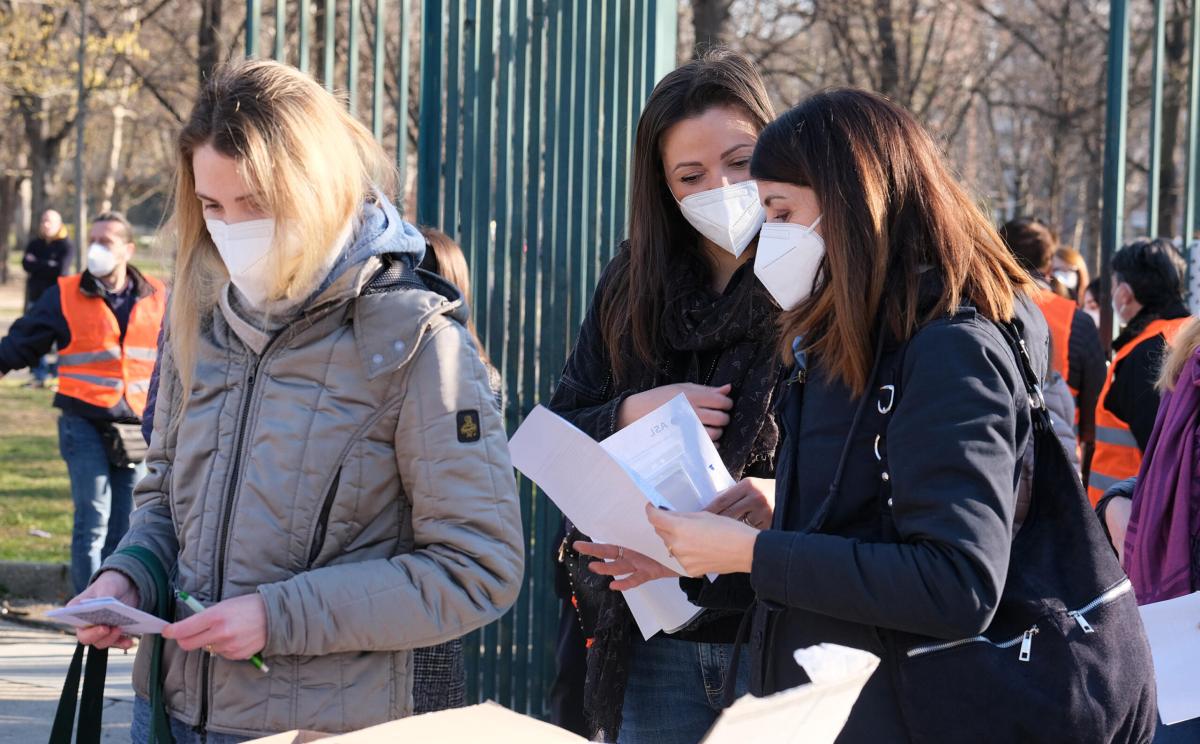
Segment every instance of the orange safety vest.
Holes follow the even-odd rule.
[[[1053,344],[1052,367],[1066,380],[1070,379],[1068,374],[1069,360],[1069,347],[1072,324],[1077,307],[1075,303],[1050,291],[1044,290],[1036,294],[1034,300],[1047,321]],[[1079,391],[1072,387],[1072,394],[1077,396]]]
[[[143,415],[156,356],[158,336],[166,305],[166,292],[163,283],[149,277],[142,277],[153,287],[154,293],[136,300],[131,310],[125,335],[122,342],[117,318],[102,298],[85,294],[80,289],[82,274],[59,278],[62,312],[69,328],[70,343],[58,353],[59,377],[58,393],[104,409],[114,408],[124,399],[138,417]]]
[[[1089,499],[1094,506],[1109,488],[1121,481],[1137,475],[1141,464],[1142,454],[1130,427],[1106,408],[1104,404],[1114,380],[1116,367],[1142,343],[1160,334],[1164,336],[1168,344],[1172,343],[1177,333],[1190,319],[1155,320],[1139,335],[1120,350],[1109,367],[1106,382],[1102,390],[1096,415],[1096,440],[1088,486]]]

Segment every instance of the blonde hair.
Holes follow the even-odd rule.
[[[193,154],[206,145],[235,160],[255,196],[257,207],[274,218],[277,232],[271,251],[279,272],[270,299],[288,298],[311,287],[328,256],[324,255],[346,224],[376,192],[391,193],[395,187],[395,171],[387,155],[364,126],[351,117],[343,104],[309,76],[290,66],[266,60],[241,60],[219,67],[205,84],[178,139],[176,179],[167,226],[167,243],[177,250],[168,332],[183,391],[189,390],[196,361],[196,347],[204,319],[210,315],[229,276],[207,230],[194,183]],[[301,246],[300,250],[283,251],[284,246]]]
[[[1179,331],[1175,338],[1174,342],[1168,349],[1156,387],[1163,393],[1174,389],[1185,366],[1190,357],[1200,351],[1200,319],[1194,319]]]

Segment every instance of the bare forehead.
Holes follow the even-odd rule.
[[[669,169],[680,163],[721,157],[729,154],[731,150],[748,155],[758,138],[758,128],[747,112],[732,106],[718,106],[709,109],[702,114],[679,121],[664,132],[660,144],[664,165]]]
[[[121,243],[126,242],[124,226],[120,222],[114,221],[106,220],[93,223],[89,233],[91,239],[105,242],[116,243]]]

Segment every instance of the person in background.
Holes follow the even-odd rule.
[[[1057,241],[1052,231],[1043,223],[1035,219],[1021,219],[1008,222],[1000,228],[999,234],[1018,261],[1029,273],[1036,286],[1032,296],[1045,318],[1051,333],[1052,370],[1065,380],[1074,398],[1080,453],[1076,458],[1085,474],[1096,437],[1096,406],[1104,383],[1105,371],[1104,353],[1096,327],[1076,303],[1051,291],[1051,270],[1057,247]]]
[[[774,349],[777,307],[754,274],[754,243],[764,214],[748,165],[759,132],[772,120],[773,111],[761,76],[747,57],[717,50],[666,75],[651,94],[639,119],[633,152],[630,236],[603,272],[549,408],[599,441],[683,393],[713,440],[728,470],[743,482],[709,506],[764,527],[769,521],[768,493],[773,493],[774,458],[779,435],[772,413],[783,370]],[[696,744],[710,728],[722,709],[727,685],[740,695],[748,688],[745,669],[733,680],[728,673],[739,620],[738,612],[707,611],[682,630],[642,640],[619,590],[625,586],[605,561],[618,555],[615,546],[593,546],[573,530],[559,554],[567,565],[589,643],[585,707],[595,738],[627,744]],[[650,560],[625,550],[625,560]]]
[[[1083,302],[1082,293],[1084,288],[1088,286],[1089,280],[1089,272],[1085,261],[1080,251],[1068,246],[1061,246],[1055,252],[1053,260],[1052,275],[1067,292],[1070,298],[1082,306]]]
[[[60,214],[54,210],[47,210],[42,214],[39,224],[38,236],[27,244],[22,260],[22,266],[27,275],[25,290],[24,312],[28,314],[44,293],[56,284],[59,277],[70,274],[75,249]],[[44,387],[49,377],[55,375],[55,370],[49,362],[47,355],[43,355],[31,369],[33,387]]]
[[[1080,307],[1092,320],[1098,330],[1100,327],[1101,319],[1100,314],[1101,308],[1099,303],[1099,299],[1101,290],[1101,279],[1094,279],[1086,287],[1081,298]]]
[[[1178,332],[1165,360],[1157,385],[1162,398],[1137,478],[1121,482],[1109,490],[1095,507],[1134,586],[1139,605],[1160,602],[1200,591],[1200,320],[1194,319]],[[1160,721],[1154,744],[1195,744],[1200,741],[1200,718],[1167,726]]]
[[[1185,263],[1170,241],[1161,238],[1137,240],[1122,247],[1112,258],[1114,323],[1118,319],[1124,326],[1112,345],[1115,353],[1097,408],[1096,423],[1096,446],[1088,482],[1090,498],[1094,506],[1109,488],[1137,473],[1157,416],[1160,393],[1156,387],[1165,350],[1188,319],[1189,312],[1184,302]]]
[[[464,323],[467,310],[453,286],[417,270],[426,242],[385,197],[395,186],[394,166],[370,132],[312,77],[278,62],[249,59],[226,64],[206,80],[179,135],[170,229],[177,256],[148,464],[126,538],[75,602],[108,595],[148,612],[158,607],[154,566],[207,608],[178,616],[162,633],[160,678],[151,679],[152,644],[141,644],[135,665],[132,739],[140,744],[166,724],[176,744],[239,742],[298,727],[342,734],[413,713],[412,649],[443,643],[497,619],[514,603],[522,582],[524,539],[507,437],[482,363]],[[117,627],[95,626],[77,632],[80,642],[102,648],[132,646]],[[246,662],[261,653],[267,671]]]
[[[0,374],[32,365],[57,344],[60,382],[53,404],[62,410],[58,423],[59,449],[68,469],[75,512],[71,549],[71,580],[76,592],[84,590],[95,571],[114,550],[128,527],[134,485],[145,474],[143,445],[138,436],[156,352],[156,344],[166,304],[166,287],[129,264],[135,253],[133,229],[119,212],[98,214],[90,228],[86,270],[81,274],[59,278],[0,341]]]

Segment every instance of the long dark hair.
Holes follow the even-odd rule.
[[[707,263],[698,260],[699,235],[683,217],[665,179],[661,151],[662,136],[678,122],[701,115],[717,106],[732,106],[744,111],[761,131],[773,118],[773,110],[761,77],[747,57],[720,48],[665,75],[652,92],[639,119],[632,161],[629,249],[618,254],[611,294],[599,309],[603,338],[617,381],[627,381],[635,361],[652,368],[659,360],[662,315],[673,266],[680,260],[698,261],[701,274],[710,271]],[[634,359],[627,358],[630,342]]]
[[[1026,273],[1006,249],[993,226],[951,174],[932,139],[907,111],[881,96],[852,88],[814,94],[762,131],[750,165],[754,178],[812,187],[820,201],[823,214],[821,225],[827,250],[815,293],[792,311],[781,314],[781,355],[790,360],[792,339],[800,335],[833,374],[859,395],[864,391],[873,359],[872,336],[880,316],[897,339],[908,340],[920,325],[968,303],[990,320],[1012,319],[1016,291],[1032,286]],[[931,308],[920,299],[921,275],[930,268],[937,272],[941,293]]]

